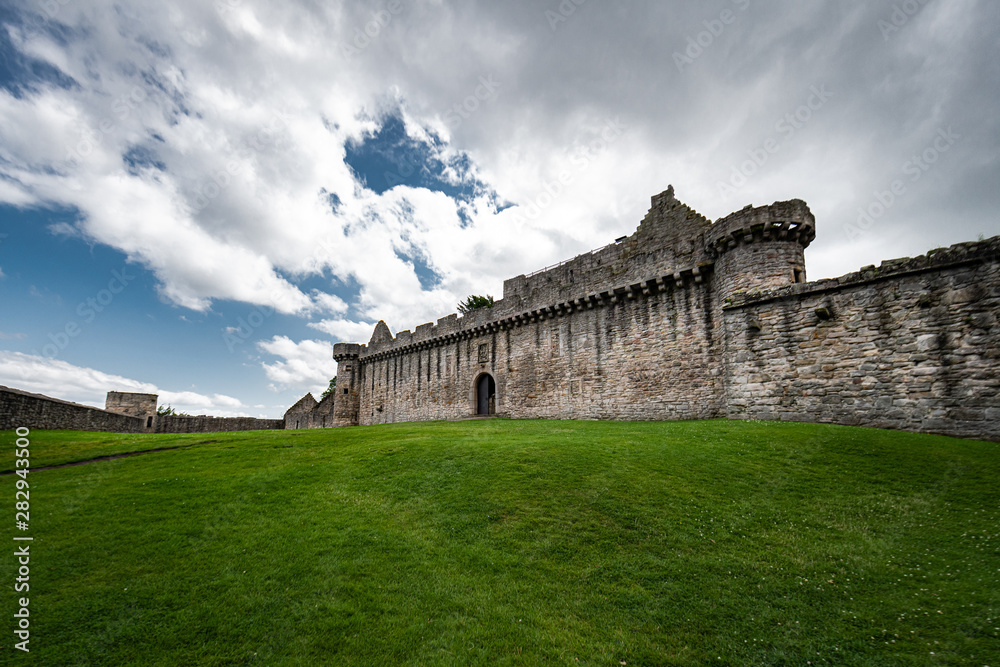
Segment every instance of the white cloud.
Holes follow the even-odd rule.
[[[244,406],[238,399],[220,394],[215,394],[208,396],[192,392],[180,392],[160,391],[158,401],[160,405],[169,405],[179,412],[185,412],[189,414],[207,414],[213,416],[229,416],[246,415],[248,406]]]
[[[311,295],[313,311],[320,314],[334,314],[343,313],[348,310],[348,304],[341,298],[335,295],[324,293],[314,289]]]
[[[375,127],[363,116],[404,105],[408,131],[426,139],[424,126],[445,127],[441,120],[455,105],[472,96],[485,76],[499,82],[496,92],[453,135],[482,137],[513,77],[491,77],[522,38],[501,31],[469,40],[482,67],[462,63],[459,78],[435,76],[428,89],[386,86],[377,74],[391,53],[410,40],[403,21],[419,21],[434,32],[443,30],[435,18],[412,13],[396,17],[395,24],[346,69],[338,42],[371,18],[364,10],[348,16],[328,15],[318,32],[308,28],[298,13],[250,3],[219,13],[182,3],[167,12],[134,1],[123,14],[97,8],[67,7],[58,20],[102,26],[93,40],[37,41],[25,48],[80,82],[74,90],[44,87],[36,95],[0,97],[0,117],[9,131],[0,135],[18,189],[1,198],[10,203],[40,201],[76,207],[83,213],[81,228],[87,236],[120,249],[156,273],[162,294],[173,303],[203,311],[217,298],[274,306],[284,313],[345,315],[349,307],[341,298],[315,290],[304,294],[293,280],[327,271],[361,286],[354,308],[364,321],[386,319],[394,329],[409,328],[447,314],[469,293],[499,293],[503,279],[613,238],[593,222],[597,194],[614,190],[608,173],[621,163],[592,160],[591,172],[535,219],[515,218],[513,209],[497,216],[483,198],[471,207],[472,224],[463,227],[454,201],[440,193],[398,187],[380,196],[360,188],[343,161],[345,141]],[[495,163],[494,146],[482,146],[474,156],[485,161],[478,172],[525,202],[546,192],[537,158],[551,146],[546,139],[513,160]],[[139,146],[167,169],[125,166],[121,157]],[[604,118],[598,113],[577,114],[583,144],[603,128]],[[421,257],[442,279],[434,288],[423,289],[410,257]],[[335,216],[319,198],[320,190],[337,193],[343,203]],[[552,175],[571,164],[568,152],[560,159],[544,159]],[[267,88],[260,87],[257,73],[263,64],[276,75]],[[155,25],[155,42],[169,47],[170,59],[148,46]],[[138,62],[135,76],[122,74],[121,61]],[[449,8],[438,7],[439,18],[460,19]],[[420,67],[435,62],[441,54],[425,52]],[[456,154],[452,146],[436,148],[445,157]],[[240,56],[217,46],[236,43]],[[272,48],[280,43],[295,43],[296,49]],[[142,25],[121,16],[144,16]]]
[[[40,83],[17,97],[0,88],[0,203],[78,208],[84,235],[119,249],[154,272],[166,300],[201,311],[218,299],[238,300],[304,316],[334,316],[310,326],[351,340],[378,318],[401,330],[446,315],[469,293],[501,294],[503,279],[568,258],[632,231],[645,213],[649,196],[674,183],[679,197],[714,219],[751,203],[798,197],[809,200],[818,219],[818,277],[853,270],[855,252],[840,250],[839,229],[899,168],[939,124],[951,122],[969,138],[865,240],[866,248],[881,259],[898,255],[898,226],[906,222],[915,241],[928,247],[975,237],[982,226],[995,227],[997,151],[996,91],[980,84],[997,56],[985,3],[966,2],[961,13],[933,7],[886,45],[877,28],[881,5],[841,12],[836,4],[752,3],[687,70],[677,72],[671,56],[718,14],[695,3],[629,2],[612,7],[589,2],[552,31],[542,9],[530,2],[405,5],[367,46],[348,60],[343,49],[372,18],[374,6],[344,2],[328,8],[296,3],[125,0],[114,4],[62,3],[54,20],[70,27],[62,41],[10,31],[21,51],[50,64],[76,83],[69,87]],[[479,177],[519,206],[497,214],[483,198],[470,207],[471,224],[464,226],[454,201],[440,193],[400,186],[380,195],[361,187],[344,161],[345,142],[374,129],[373,116],[402,104],[411,135],[436,127],[452,141],[440,154],[469,153]],[[730,201],[720,198],[717,184],[775,132],[775,121],[798,108],[813,85],[828,85],[835,96],[790,138]],[[299,284],[322,275],[358,285],[352,301]],[[944,192],[953,204],[955,225],[942,225],[927,202],[940,200]],[[268,372],[300,385],[310,375],[281,361]],[[441,279],[431,287],[420,285],[416,256]],[[474,97],[485,76],[500,84],[487,100]],[[325,189],[342,200],[335,214],[319,194]],[[124,155],[150,157],[129,166]],[[929,29],[948,38],[921,39]]]
[[[328,319],[309,323],[309,327],[328,334],[334,342],[345,342],[368,343],[374,331],[375,323],[367,322],[356,322],[345,319],[334,320]]]
[[[286,336],[275,336],[271,340],[257,342],[259,349],[283,360],[262,364],[267,376],[272,382],[274,390],[283,390],[287,388],[296,388],[316,394],[326,389],[330,380],[336,373],[337,364],[332,358],[332,344],[326,341],[312,340],[304,340],[296,343]]]
[[[36,203],[36,199],[23,190],[18,184],[0,179],[0,202],[4,202],[16,206],[23,207]]]
[[[42,394],[54,398],[104,408],[107,391],[118,391],[159,394],[159,405],[170,405],[179,411],[194,414],[209,414],[215,416],[243,416],[248,414],[247,409],[238,399],[220,394],[209,396],[191,392],[173,392],[160,390],[155,385],[92,369],[76,366],[65,361],[10,351],[0,351],[0,384],[25,391]]]

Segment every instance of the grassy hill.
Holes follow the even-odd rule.
[[[183,435],[133,435],[48,431],[30,434],[32,467],[171,446],[159,452],[28,473],[31,493],[31,654],[12,650],[16,596],[8,582],[2,608],[8,629],[0,637],[0,662],[54,665],[535,665],[1000,665],[1000,444],[829,425],[714,421],[655,423],[509,421],[494,420],[325,430]],[[14,475],[0,479],[9,501],[8,544],[14,544]],[[0,571],[9,583],[18,569],[10,548],[0,558]],[[14,468],[13,432],[6,432],[2,470]]]

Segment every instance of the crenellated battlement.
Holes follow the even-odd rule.
[[[350,343],[335,343],[333,350],[333,358],[338,362],[351,359],[356,359],[361,353],[363,346],[358,344]]]
[[[737,275],[717,277],[727,294],[749,282],[759,286],[753,275],[758,272],[764,286],[773,287],[794,282],[798,274],[804,276],[800,251],[815,237],[815,221],[805,202],[793,200],[755,208],[751,205],[714,223],[677,199],[672,186],[651,198],[651,207],[634,232],[605,246],[535,272],[505,280],[503,296],[491,308],[475,310],[460,317],[454,314],[393,335],[386,323],[379,322],[368,344],[350,348],[363,361],[403,355],[459,340],[469,339],[578,309],[617,303],[621,300],[691,285],[707,286],[706,277],[721,272],[715,260],[737,246],[760,241],[795,241],[799,255],[791,259],[799,273],[786,268],[784,258],[777,269],[768,265],[768,258],[752,258],[747,261],[761,261],[759,272],[741,262],[724,262]],[[347,347],[335,346],[335,356],[346,354]]]
[[[815,218],[804,201],[796,200],[777,202],[768,206],[754,207],[750,205],[715,222],[705,234],[705,248],[712,257],[718,257],[739,245],[772,241],[790,241],[799,243],[804,250],[815,238]]]
[[[504,306],[513,312],[547,306],[554,302],[575,298],[584,293],[605,291],[623,284],[630,284],[693,269],[711,262],[704,248],[703,235],[711,226],[710,220],[676,198],[672,186],[651,198],[651,207],[632,235],[617,238],[614,242],[542,270],[508,279],[504,283],[503,298]]]
[[[475,339],[487,335],[553,319],[569,316],[575,313],[618,305],[659,294],[706,285],[712,270],[711,263],[630,284],[623,284],[606,290],[516,313],[497,312],[496,308],[477,310],[462,318],[446,317],[436,325],[428,323],[418,326],[415,333],[405,330],[400,332],[391,340],[380,338],[379,343],[359,346],[361,360],[365,362],[390,358],[430,349],[459,341]],[[446,320],[446,327],[440,324]]]

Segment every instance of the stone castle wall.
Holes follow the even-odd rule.
[[[335,396],[333,394],[326,396],[322,401],[317,402],[310,392],[287,410],[283,418],[283,429],[294,429],[329,428],[337,426],[350,425],[337,422],[333,414]]]
[[[1000,236],[985,242],[963,244],[922,257],[892,261],[838,278],[738,298],[725,307],[725,378],[727,415],[731,418],[775,419],[860,425],[1000,440],[1000,241]]]
[[[158,418],[157,411],[158,396],[155,394],[124,392],[111,391],[106,394],[105,410],[111,412],[142,418],[144,422],[144,428],[148,433],[156,430]]]
[[[0,386],[0,431],[24,427],[31,429],[58,429],[131,433],[140,433],[145,431],[146,420],[141,417],[131,416],[109,412],[96,408],[2,386]]]
[[[752,226],[778,221],[773,245],[801,264],[802,247],[813,239],[811,234],[787,234],[812,217],[802,202],[746,210],[720,228],[676,199],[672,188],[652,198],[650,211],[632,235],[543,271],[505,281],[503,297],[491,308],[474,311],[461,318],[454,314],[393,336],[384,323],[380,323],[367,346],[356,346],[355,354],[335,356],[340,364],[357,360],[358,401],[357,424],[468,417],[477,411],[477,378],[488,373],[496,383],[495,413],[520,418],[633,419],[691,419],[715,417],[725,413],[722,404],[719,291],[713,273],[713,257],[731,248],[721,237]],[[718,230],[713,247],[705,237]],[[786,233],[777,238],[782,223]]]
[[[650,420],[711,418],[719,413],[719,365],[713,342],[712,299],[714,291],[709,280],[675,282],[661,280],[658,285],[616,295],[594,304],[511,329],[496,339],[497,359],[490,367],[497,382],[497,411],[524,418],[617,419]]]
[[[503,297],[490,308],[446,317],[395,335],[380,321],[367,345],[335,343],[338,386],[319,403],[308,393],[279,420],[156,415],[156,395],[110,392],[105,411],[0,386],[0,430],[19,427],[169,433],[189,433],[329,427],[471,417],[483,408],[476,393],[483,387],[495,388],[487,412],[517,418],[670,420],[721,417],[825,422],[901,429],[1000,440],[1000,237],[935,251],[921,258],[893,260],[835,279],[805,283],[804,249],[815,237],[815,220],[804,202],[794,200],[738,211],[713,223],[678,201],[670,189],[652,198],[650,211],[632,235],[551,268],[505,281]]]
[[[247,417],[215,417],[202,415],[194,416],[160,415],[156,421],[156,433],[203,433],[245,431],[281,429],[285,428],[283,419],[262,419]]]
[[[651,208],[634,233],[602,248],[586,253],[548,269],[509,279],[504,282],[503,299],[490,312],[497,318],[536,308],[548,306],[594,293],[626,287],[679,272],[699,272],[714,262],[706,250],[703,236],[712,226],[709,220],[674,198],[673,188],[669,189],[651,199]]]
[[[835,422],[1000,439],[1000,352],[996,314],[1000,299],[1000,274],[997,270],[999,238],[935,252],[924,258],[896,260],[836,279],[807,283],[803,250],[815,237],[815,220],[805,203],[797,200],[744,209],[712,223],[676,200],[671,189],[653,198],[650,211],[632,235],[548,269],[505,281],[503,297],[491,308],[450,316],[395,335],[380,321],[368,345],[337,343],[338,381],[350,383],[335,398],[335,425],[464,418],[476,414],[479,379],[489,374],[497,389],[489,412],[519,418],[644,419],[756,418]]]
[[[33,429],[56,429],[134,433],[154,432],[159,433],[198,433],[280,429],[284,428],[284,420],[259,419],[248,417],[227,418],[204,416],[156,416],[157,395],[151,394],[136,394],[125,392],[109,392],[105,403],[110,409],[105,410],[6,387],[0,385],[0,431],[22,427]]]
[[[639,420],[708,418],[719,414],[719,354],[713,349],[712,290],[709,281],[688,274],[675,283],[672,276],[634,290],[623,287],[515,315],[399,350],[393,349],[362,357],[359,422],[369,424],[428,419],[457,419],[476,413],[476,379],[486,372],[496,381],[495,413],[522,418],[631,419]]]

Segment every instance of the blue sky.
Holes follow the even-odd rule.
[[[351,2],[323,6],[243,0],[94,3],[12,1],[0,8],[0,384],[100,406],[107,390],[156,391],[164,402],[193,414],[278,416],[307,391],[320,392],[337,367],[330,357],[333,341],[366,342],[379,318],[397,332],[448,315],[469,293],[501,295],[503,279],[566,259],[634,231],[654,195],[673,183],[679,198],[714,220],[748,204],[802,197],[817,216],[818,238],[807,252],[809,278],[831,277],[880,261],[1000,233],[1000,126],[999,7],[987,1],[861,3],[722,0],[707,2]]]

